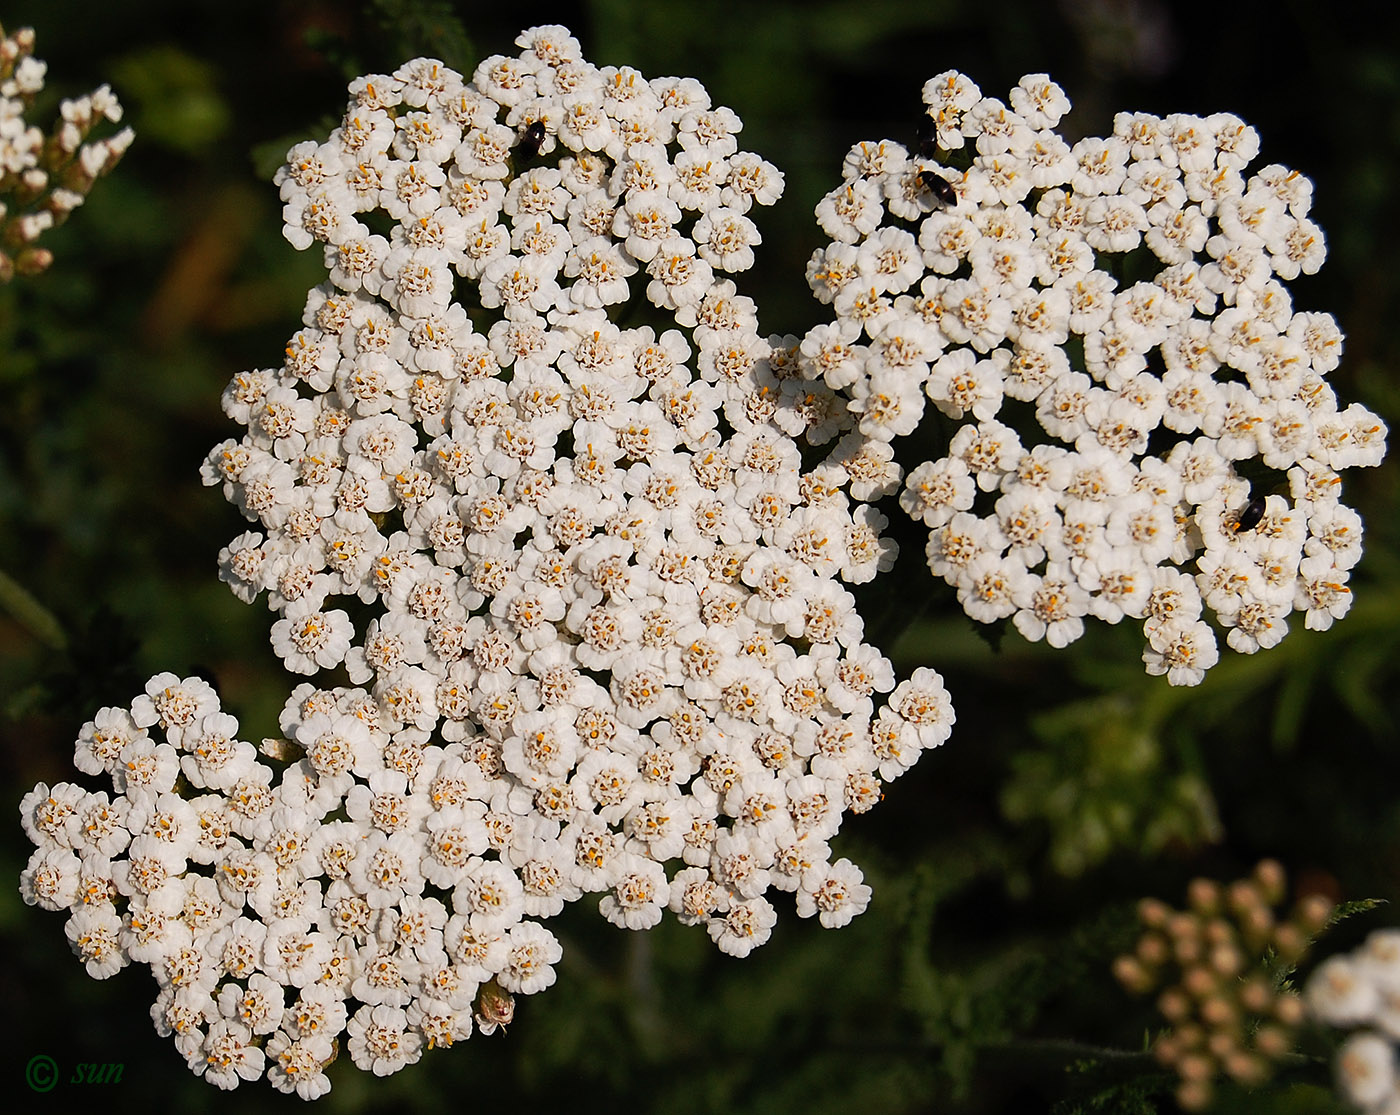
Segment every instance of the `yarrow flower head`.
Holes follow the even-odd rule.
[[[767,941],[778,913],[767,892],[792,891],[798,913],[839,928],[867,906],[871,888],[829,846],[846,814],[870,810],[890,781],[947,738],[954,716],[939,675],[925,667],[897,686],[890,662],[868,643],[850,591],[894,560],[884,517],[845,496],[894,490],[889,458],[856,448],[833,388],[798,376],[798,338],[761,335],[755,306],[727,275],[747,269],[760,238],[749,212],[781,194],[782,174],[737,144],[743,124],[696,83],[589,65],[563,27],[526,30],[517,55],[486,58],[469,78],[430,58],[353,82],[346,116],[326,141],[297,144],[277,177],[288,241],[323,254],[329,280],[313,290],[281,367],[239,373],[222,397],[227,414],[247,431],[212,450],[202,472],[251,522],[220,554],[220,575],[245,602],[267,593],[274,648],[289,671],[308,676],[343,667],[352,685],[303,683],[285,704],[278,738],[253,747],[204,682],[161,674],[129,708],[102,710],[76,744],[79,769],[111,774],[115,798],[66,785],[36,788],[21,809],[37,850],[23,887],[28,901],[70,912],[70,938],[94,976],[134,960],[151,965],[162,991],[152,1016],[205,1078],[223,1088],[266,1073],[276,1088],[314,1099],[330,1086],[322,1071],[338,1041],[358,1067],[382,1076],[417,1061],[423,1052],[511,1022],[515,998],[550,987],[563,950],[543,922],[588,893],[615,926],[648,929],[669,911],[738,957]]]
[[[97,140],[92,133],[106,122],[120,122],[123,108],[106,84],[82,97],[62,101],[59,118],[47,132],[25,119],[44,85],[48,65],[34,57],[35,35],[31,28],[22,28],[8,35],[0,25],[0,283],[44,271],[52,263],[52,253],[37,243],[43,233],[61,223],[85,201],[96,180],[114,167],[135,137],[129,127]]]
[[[1338,365],[1344,338],[1330,314],[1295,310],[1285,282],[1321,267],[1326,238],[1310,217],[1311,182],[1276,163],[1252,169],[1259,136],[1235,116],[1119,114],[1112,136],[1069,143],[1053,130],[1069,101],[1044,74],[1025,77],[1005,102],[983,95],[966,76],[948,71],[924,85],[925,123],[916,151],[889,140],[858,144],[845,159],[842,183],[816,207],[817,221],[833,241],[808,264],[809,283],[835,317],[807,333],[800,346],[802,376],[841,392],[867,446],[928,432],[928,404],[953,431],[940,456],[909,468],[899,504],[929,529],[928,563],[975,620],[1010,620],[1025,637],[1060,647],[1079,637],[1090,618],[1142,623],[1146,670],[1179,685],[1195,685],[1218,659],[1217,630],[1235,652],[1250,653],[1276,645],[1296,611],[1309,629],[1325,629],[1349,610],[1351,569],[1360,557],[1361,521],[1341,500],[1341,472],[1381,462],[1386,425],[1365,407],[1340,403],[1326,378]]]

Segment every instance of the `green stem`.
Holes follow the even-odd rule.
[[[61,651],[67,648],[68,641],[62,626],[57,618],[20,584],[0,569],[0,606],[40,641],[51,649]]]
[[[1101,1060],[1128,1061],[1156,1065],[1155,1056],[1149,1051],[1106,1047],[1070,1039],[1037,1038],[1009,1039],[983,1047],[989,1052],[1003,1052],[1020,1055],[1035,1054],[1084,1060]]]

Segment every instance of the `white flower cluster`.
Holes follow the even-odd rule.
[[[872,808],[883,785],[948,736],[954,715],[938,674],[924,668],[896,687],[890,663],[869,644],[845,581],[865,581],[893,560],[878,514],[852,507],[838,485],[893,491],[888,459],[840,443],[826,463],[806,473],[795,436],[831,442],[846,418],[832,391],[796,376],[795,341],[760,337],[754,307],[721,273],[748,268],[758,236],[745,211],[779,196],[782,175],[736,145],[741,122],[695,82],[588,65],[565,29],[525,31],[520,56],[487,58],[469,83],[433,59],[355,81],[346,118],[326,143],[297,145],[279,176],[288,240],[322,245],[331,281],[313,291],[282,368],[236,376],[223,401],[248,434],[215,447],[203,471],[259,528],[234,539],[221,556],[221,575],[244,601],[269,593],[273,645],[291,672],[344,669],[352,686],[298,687],[266,752],[291,762],[278,776],[200,681],[161,674],[129,710],[104,710],[78,741],[79,769],[112,771],[119,798],[41,785],[23,807],[37,851],[24,880],[26,899],[72,912],[69,936],[95,976],[135,959],[150,963],[162,988],[154,1014],[200,1074],[226,1088],[266,1071],[276,1087],[313,1097],[329,1087],[320,1068],[342,1030],[356,1065],[383,1074],[468,1034],[474,996],[537,991],[551,984],[560,946],[540,922],[589,893],[613,925],[644,930],[670,911],[737,957],[768,940],[776,915],[768,890],[793,892],[798,913],[839,928],[868,904],[860,870],[829,848],[845,814]],[[655,324],[616,325],[616,310]]]
[[[1400,1073],[1396,1059],[1396,1043],[1400,1041],[1400,929],[1374,931],[1360,948],[1349,954],[1335,955],[1318,966],[1305,987],[1304,1000],[1311,1017],[1323,1023],[1344,1028],[1360,1028],[1341,1045],[1335,1063],[1338,1086],[1345,1097],[1370,1115],[1400,1115]]]
[[[1246,173],[1260,146],[1256,132],[1234,116],[1119,114],[1112,136],[1067,143],[1053,130],[1069,101],[1044,74],[1024,77],[1006,102],[985,96],[962,74],[948,71],[925,84],[926,137],[914,153],[892,141],[859,144],[846,156],[842,184],[817,206],[817,220],[834,242],[812,257],[808,282],[836,318],[809,331],[801,345],[803,374],[846,393],[862,434],[879,444],[917,431],[930,400],[938,414],[919,431],[941,456],[910,469],[899,502],[931,531],[926,555],[932,572],[954,586],[965,612],[982,623],[1010,619],[1025,637],[1060,647],[1082,635],[1085,618],[1144,621],[1147,671],[1193,685],[1219,657],[1210,612],[1236,651],[1248,654],[1279,642],[1295,609],[1309,628],[1325,629],[1350,606],[1349,571],[1361,555],[1361,519],[1340,502],[1339,471],[1380,462],[1387,428],[1364,406],[1341,408],[1325,376],[1338,365],[1343,337],[1330,314],[1295,311],[1282,281],[1316,271],[1325,256],[1323,233],[1309,218],[1310,180],[1277,164]]]
[[[134,138],[130,127],[104,139],[87,142],[93,129],[104,120],[116,122],[122,118],[121,106],[106,84],[86,96],[62,101],[59,120],[49,135],[24,117],[44,85],[47,65],[33,57],[35,34],[27,27],[6,36],[0,27],[0,144],[0,273],[0,283],[12,279],[15,274],[36,274],[52,263],[52,253],[35,245],[41,234],[61,222],[84,201],[96,179],[113,168]]]
[[[20,803],[25,830],[38,847],[20,881],[25,902],[70,913],[65,933],[92,977],[105,979],[133,960],[149,965],[160,990],[151,1013],[159,1034],[171,1037],[192,1071],[226,1090],[266,1074],[277,1089],[312,1100],[331,1088],[324,1071],[343,1033],[354,1064],[382,1075],[417,1060],[425,1046],[448,1045],[471,1032],[473,1000],[484,1032],[504,1019],[490,1009],[510,988],[530,992],[552,981],[558,943],[536,923],[489,937],[423,893],[417,850],[408,856],[398,832],[425,810],[402,793],[407,778],[399,772],[398,796],[360,785],[343,804],[344,820],[319,823],[334,794],[306,762],[291,766],[278,782],[202,679],[157,675],[129,709],[105,708],[83,728],[74,761],[82,772],[111,774],[114,796],[70,784],[40,785]],[[339,745],[367,748],[372,737],[362,721],[352,722]]]

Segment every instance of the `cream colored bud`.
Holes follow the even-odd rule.
[[[1248,912],[1241,919],[1241,934],[1248,946],[1255,950],[1261,951],[1270,944],[1275,924],[1275,920],[1272,910],[1261,905]]]
[[[40,247],[32,247],[20,252],[14,263],[15,272],[22,275],[32,276],[43,272],[52,264],[54,256],[49,249]]]
[[[1224,917],[1214,917],[1206,924],[1204,930],[1204,937],[1213,945],[1233,944],[1237,935],[1234,925]]]
[[[1147,933],[1138,941],[1135,951],[1137,957],[1142,963],[1151,967],[1157,967],[1167,962],[1170,955],[1170,950],[1166,941],[1158,933]]]
[[[1171,915],[1171,910],[1167,905],[1159,900],[1150,898],[1144,898],[1138,904],[1137,910],[1139,919],[1143,925],[1149,928],[1164,928]]]
[[[1213,1090],[1208,1081],[1184,1081],[1176,1088],[1176,1098],[1179,1105],[1184,1109],[1190,1111],[1200,1111],[1209,1106],[1213,1098]]]
[[[13,224],[22,243],[34,243],[42,233],[53,227],[54,221],[53,214],[46,211],[27,213]]]
[[[1274,1005],[1274,994],[1268,982],[1263,977],[1254,977],[1244,982],[1239,991],[1239,997],[1242,1004],[1247,1010],[1255,1014],[1264,1014],[1270,1011]]]
[[[1247,1087],[1256,1086],[1265,1082],[1270,1074],[1269,1063],[1260,1056],[1239,1051],[1222,1060],[1224,1071],[1236,1082]]]
[[[1303,930],[1311,937],[1325,928],[1335,908],[1331,900],[1320,894],[1310,894],[1300,899],[1295,909],[1294,918]]]
[[[1274,1004],[1274,1013],[1276,1018],[1286,1026],[1296,1026],[1302,1022],[1305,1012],[1304,1004],[1300,996],[1292,991],[1279,994]]]
[[[1282,960],[1293,964],[1303,956],[1309,944],[1309,940],[1299,927],[1290,923],[1285,923],[1274,928],[1273,945]]]
[[[1264,904],[1263,898],[1257,886],[1250,880],[1239,880],[1230,884],[1227,893],[1227,901],[1230,909],[1238,915],[1242,916]]]
[[[1191,999],[1178,987],[1171,987],[1162,992],[1157,1001],[1157,1006],[1162,1015],[1172,1022],[1179,1022],[1189,1016],[1191,1011]]]
[[[1191,881],[1187,892],[1188,902],[1193,910],[1205,916],[1213,916],[1219,911],[1221,900],[1221,888],[1215,881],[1204,878],[1198,878]]]
[[[1239,1051],[1238,1036],[1236,1032],[1228,1030],[1218,1030],[1211,1033],[1206,1044],[1207,1049],[1216,1060],[1222,1062]]]
[[[1202,1020],[1217,1031],[1237,1025],[1239,1016],[1237,1005],[1224,995],[1215,995],[1201,1002],[1199,1010]]]
[[[1213,1059],[1204,1053],[1193,1053],[1182,1057],[1177,1063],[1177,1070],[1182,1079],[1187,1081],[1208,1082],[1215,1073],[1216,1065]]]
[[[1276,1025],[1269,1024],[1260,1027],[1254,1034],[1254,1046],[1259,1053],[1271,1060],[1278,1060],[1290,1051],[1293,1043],[1286,1029]]]
[[[1135,957],[1124,955],[1116,958],[1113,963],[1112,968],[1115,978],[1129,991],[1140,994],[1150,990],[1153,981],[1151,976],[1141,963]]]
[[[1244,969],[1244,958],[1238,949],[1231,944],[1221,944],[1212,949],[1209,959],[1210,967],[1218,974],[1225,977],[1232,977],[1237,975]]]
[[[1215,973],[1205,966],[1196,966],[1192,965],[1183,972],[1181,983],[1185,990],[1192,996],[1199,1001],[1214,993],[1218,989],[1220,982]]]
[[[1256,866],[1253,873],[1253,878],[1260,887],[1263,900],[1271,906],[1283,901],[1286,891],[1286,873],[1277,860],[1265,859]]]
[[[1177,911],[1171,914],[1166,923],[1167,932],[1174,938],[1199,938],[1202,923],[1200,919],[1189,913]]]

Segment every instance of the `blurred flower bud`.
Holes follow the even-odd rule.
[[[1277,860],[1265,859],[1255,866],[1253,877],[1260,888],[1262,901],[1269,905],[1276,905],[1282,902],[1286,896],[1286,877],[1283,867]]]
[[[1113,964],[1113,975],[1129,991],[1140,994],[1150,990],[1153,982],[1152,977],[1136,957],[1124,955],[1116,958]]]
[[[1221,903],[1221,888],[1215,881],[1204,878],[1196,878],[1189,883],[1187,895],[1189,905],[1195,911],[1205,917],[1212,917],[1218,913]]]
[[[1205,1109],[1212,1101],[1214,1094],[1212,1087],[1207,1081],[1185,1081],[1177,1087],[1176,1094],[1177,1103],[1184,1109],[1190,1111],[1199,1111]]]
[[[1225,1071],[1235,1082],[1247,1087],[1252,1087],[1263,1083],[1270,1077],[1270,1067],[1267,1061],[1261,1056],[1240,1051],[1235,1053],[1224,1059],[1222,1063]]]
[[[1149,898],[1143,898],[1138,905],[1138,916],[1143,925],[1149,928],[1159,929],[1165,927],[1172,912],[1168,906],[1160,900]]]

